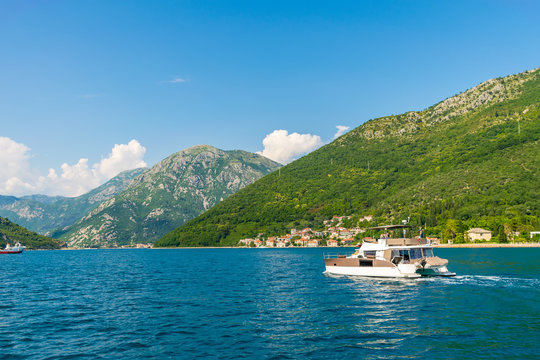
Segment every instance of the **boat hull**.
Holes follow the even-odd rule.
[[[417,273],[425,277],[431,277],[435,276],[448,277],[456,276],[456,273],[451,272],[445,267],[441,268],[429,268],[421,269],[417,270]]]
[[[23,252],[23,250],[0,250],[0,254],[19,254]]]
[[[324,260],[325,262],[326,271],[333,274],[370,277],[401,278],[416,278],[422,276],[416,273],[417,267],[413,264],[402,264],[396,265],[388,261],[377,259],[371,259],[344,257],[329,257]]]
[[[420,278],[422,275],[415,273],[403,273],[396,267],[384,267],[374,268],[354,267],[328,266],[326,266],[326,273],[334,274],[338,275],[357,276],[367,277],[388,278]]]

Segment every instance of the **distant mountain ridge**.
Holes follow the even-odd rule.
[[[526,231],[540,228],[540,69],[534,69],[523,73],[490,80],[423,110],[370,120],[327,145],[283,167],[279,173],[273,173],[248,186],[203,214],[171,232],[157,242],[155,246],[235,246],[240,238],[266,234],[285,234],[288,229],[309,226],[316,228],[333,215],[375,215],[374,222],[400,221],[410,215],[412,226],[428,226],[428,234],[446,237],[462,233],[466,227],[483,227],[491,229],[496,237],[504,240],[510,231]]]
[[[198,215],[243,187],[278,168],[279,164],[259,155],[239,150],[225,151],[206,145],[200,145],[173,154],[134,179],[128,188],[119,194],[105,201],[74,224],[56,232],[54,236],[66,242],[71,246],[81,247],[88,246],[112,246],[155,241],[169,231]]]
[[[124,190],[134,178],[146,170],[146,168],[140,168],[122,172],[102,185],[94,189],[87,193],[77,197],[72,197],[37,195],[31,195],[19,197],[9,196],[0,196],[0,215],[9,219],[14,222],[33,231],[43,234],[57,228],[62,228],[72,224],[78,220],[94,207]]]

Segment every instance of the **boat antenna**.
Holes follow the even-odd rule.
[[[403,227],[403,238],[407,237],[406,236],[406,229],[407,228]],[[403,225],[407,225],[408,224],[408,220],[402,220]],[[409,218],[410,220],[410,217]]]

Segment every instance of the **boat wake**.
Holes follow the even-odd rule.
[[[438,276],[417,278],[416,279],[398,278],[381,278],[343,275],[333,274],[326,271],[322,273],[328,277],[345,279],[350,279],[354,281],[365,282],[394,283],[401,284],[405,283],[409,284],[414,283],[438,283],[450,285],[464,285],[485,287],[512,288],[532,288],[536,289],[540,288],[540,279],[530,278],[523,278],[503,276],[471,275],[459,275],[452,277],[442,277]]]
[[[502,276],[472,275],[459,275],[451,278],[443,278],[429,277],[417,279],[418,282],[429,282],[438,281],[446,284],[461,285],[471,285],[485,287],[523,288],[540,288],[540,279],[530,278],[521,278]]]

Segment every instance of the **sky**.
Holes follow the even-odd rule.
[[[153,165],[174,152],[199,144],[208,144],[225,150],[240,149],[258,153],[285,164],[327,143],[370,119],[425,108],[492,78],[514,74],[540,66],[540,2],[531,0],[377,1],[236,1],[193,1],[3,0],[0,6],[0,195],[39,194],[77,196],[103,183],[122,170]]]

